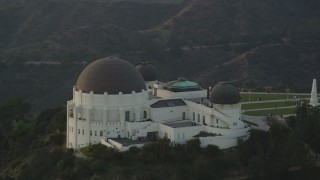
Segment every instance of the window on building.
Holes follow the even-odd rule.
[[[110,131],[107,131],[107,135],[110,135]]]
[[[97,136],[97,131],[95,131],[95,136]]]
[[[200,114],[198,114],[198,121],[200,124]]]
[[[203,124],[207,124],[205,122],[205,116],[203,116]]]
[[[82,129],[82,133],[84,136],[84,129]]]
[[[144,118],[147,118],[147,113],[148,112],[144,111]]]
[[[80,134],[80,129],[78,129],[78,134]]]
[[[217,118],[216,120],[216,124],[218,124],[219,120]]]
[[[92,130],[90,130],[90,136],[92,136]]]
[[[184,111],[182,114],[182,119],[185,120],[186,118],[186,113]]]
[[[78,119],[81,120],[82,119],[82,115],[81,111],[79,111],[77,117],[78,115]]]
[[[100,136],[103,136],[103,131],[100,131]]]
[[[233,126],[236,126],[237,124],[237,122],[233,123]]]
[[[125,121],[130,121],[130,111],[125,111]]]
[[[70,109],[69,116],[69,117],[73,118],[74,116],[73,109]]]
[[[195,121],[195,112],[193,112],[193,121]]]

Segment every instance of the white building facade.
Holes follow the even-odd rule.
[[[73,89],[73,99],[67,102],[67,139],[66,144],[67,148],[79,149],[90,145],[100,143],[122,150],[126,150],[133,145],[142,146],[148,140],[156,138],[169,138],[172,144],[183,143],[193,138],[199,138],[203,147],[212,144],[222,148],[228,148],[237,145],[237,140],[240,138],[246,139],[250,128],[240,120],[240,115],[241,109],[239,101],[239,93],[235,87],[228,83],[220,83],[211,89],[210,93],[202,88],[196,83],[181,79],[173,82],[163,83],[156,81],[156,77],[150,70],[151,65],[141,64],[137,69],[132,65],[126,61],[113,57],[109,57],[95,61],[87,66],[80,75],[75,87]],[[150,69],[143,69],[145,65]]]

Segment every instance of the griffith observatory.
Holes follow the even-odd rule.
[[[248,139],[250,127],[240,120],[241,112],[240,95],[237,88],[232,84],[225,82],[221,82],[207,89],[202,88],[198,83],[182,78],[168,82],[161,82],[157,80],[156,69],[153,64],[145,62],[140,63],[135,66],[126,61],[116,57],[108,57],[94,61],[90,64],[81,72],[73,89],[73,99],[67,102],[67,119],[66,144],[67,148],[72,148],[76,150],[94,144],[100,143],[117,149],[123,151],[128,149],[133,146],[140,147],[151,140],[159,138],[165,138],[169,139],[172,145],[184,143],[189,140],[195,138],[199,139],[203,148],[209,145],[215,145],[222,149],[236,146],[238,139]]]

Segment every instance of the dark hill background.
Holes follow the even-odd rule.
[[[59,0],[1,0],[0,5],[0,103],[11,97],[21,96],[26,98],[34,104],[35,109],[50,107],[62,104],[71,97],[71,91],[78,75],[86,65],[96,59],[111,55],[115,55],[134,63],[141,61],[151,61],[157,66],[160,80],[171,80],[181,76],[198,81],[205,87],[212,86],[218,81],[230,81],[242,88],[249,88],[262,90],[267,87],[279,91],[289,88],[293,91],[310,91],[312,78],[320,76],[320,2],[316,0],[263,0],[215,0],[155,1],[132,0],[122,1],[94,0],[89,1]]]

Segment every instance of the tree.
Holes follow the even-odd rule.
[[[64,132],[66,127],[65,128],[66,116],[67,116],[65,108],[61,107],[57,107],[59,108],[48,109],[41,112],[36,121],[36,131],[39,135],[44,133],[57,131]]]
[[[31,105],[22,98],[14,98],[9,100],[2,105],[0,107],[0,124],[2,128],[1,130],[6,132],[10,130],[13,124],[18,121],[25,120],[26,115],[28,114],[31,108]]]
[[[188,141],[187,141],[186,145],[187,151],[191,153],[195,153],[200,152],[201,149],[200,144],[200,140],[198,139],[192,139]]]
[[[308,106],[304,104],[303,106],[298,108],[297,111],[297,116],[295,117],[291,117],[288,121],[288,125],[293,129],[295,134],[300,137],[301,137],[303,141],[307,143],[316,153],[320,153],[320,111],[319,107],[314,107]]]

